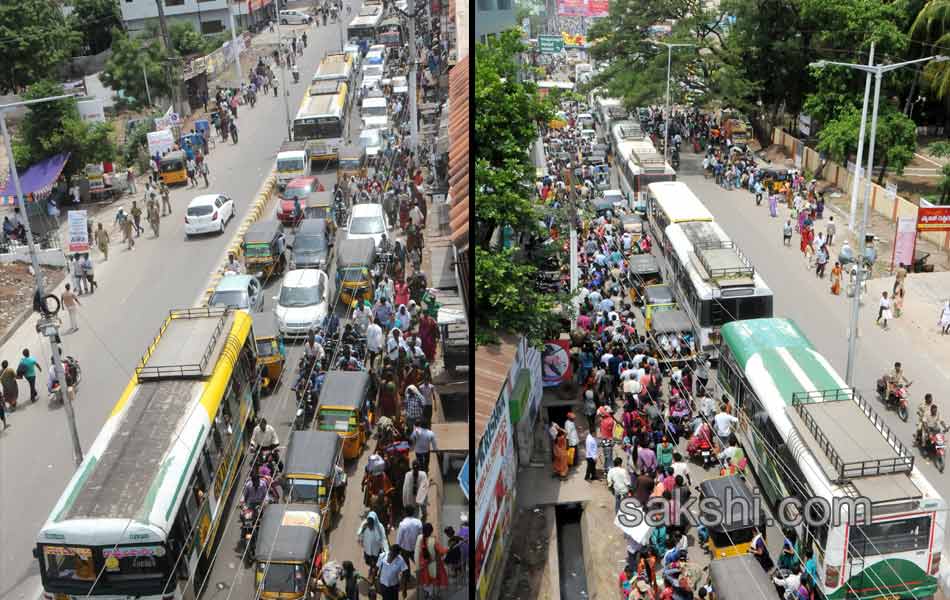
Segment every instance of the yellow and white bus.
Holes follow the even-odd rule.
[[[293,140],[314,140],[314,148],[311,153],[311,158],[315,160],[336,160],[345,134],[349,112],[349,86],[344,82],[336,80],[317,81],[311,86],[310,93],[303,98],[296,117],[293,122]]]
[[[341,81],[345,83],[349,86],[352,86],[354,76],[353,59],[351,55],[347,53],[340,52],[336,53],[329,53],[322,59],[312,79],[312,84],[321,81]]]
[[[168,600],[194,596],[188,585],[197,590],[211,564],[226,503],[236,478],[259,401],[256,353],[251,317],[243,311],[208,307],[171,310],[83,461],[37,535],[36,557],[47,598],[73,599],[91,597],[134,597],[144,600]]]

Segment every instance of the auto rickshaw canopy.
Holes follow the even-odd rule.
[[[163,172],[175,171],[176,170],[185,169],[187,159],[184,151],[178,150],[174,151],[170,151],[160,158],[160,171]]]
[[[342,445],[342,439],[336,433],[329,431],[302,430],[291,432],[285,463],[284,477],[288,479],[332,479],[335,474],[335,468],[339,461]]]
[[[630,273],[637,275],[641,277],[660,274],[660,269],[659,264],[655,256],[648,254],[636,254],[628,256],[628,269]]]
[[[255,560],[262,562],[277,562],[308,563],[312,561],[321,530],[321,516],[310,504],[270,504],[265,507],[260,522],[257,542],[255,546]]]
[[[318,412],[323,408],[333,408],[349,410],[361,410],[366,400],[371,383],[371,377],[367,371],[329,371],[320,393]]]
[[[692,331],[693,327],[691,322],[685,311],[678,309],[673,310],[657,311],[652,315],[651,324],[652,331],[657,334],[666,333],[679,333]]]
[[[759,176],[759,180],[768,180],[768,179],[780,181],[788,180],[790,176],[789,170],[784,168],[764,168]]]
[[[720,534],[725,534],[734,545],[751,541],[755,531],[764,530],[765,518],[764,512],[760,509],[758,514],[751,514],[751,509],[745,509],[744,504],[750,507],[755,507],[753,495],[743,478],[737,475],[730,475],[706,480],[700,484],[700,491],[703,498],[712,498],[716,500],[722,513],[722,519],[715,522],[712,526],[708,527],[711,535]],[[751,532],[753,535],[736,535],[742,532]]]
[[[375,241],[369,237],[364,239],[348,239],[341,241],[337,250],[336,262],[339,269],[355,267],[370,267],[375,263],[376,253]]]
[[[710,577],[718,600],[773,600],[776,596],[775,585],[753,556],[746,554],[712,561],[709,568]]]
[[[258,221],[250,225],[244,236],[244,240],[243,244],[246,246],[252,244],[269,244],[276,243],[277,239],[284,234],[281,225],[277,220],[269,220],[265,221]]]

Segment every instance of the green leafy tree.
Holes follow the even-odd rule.
[[[68,23],[57,3],[46,0],[19,0],[0,3],[0,51],[4,64],[0,71],[0,91],[7,93],[21,89],[33,83],[52,76],[72,53],[82,37]]]
[[[950,46],[950,0],[929,0],[923,7],[917,15],[910,29],[910,35],[916,41],[928,44],[936,53],[946,53],[944,49]],[[935,96],[941,99],[950,99],[950,62],[930,62],[924,68],[925,79]]]
[[[122,27],[122,20],[121,11],[117,0],[71,0],[72,11],[69,18],[71,25],[82,37],[82,44],[88,54],[97,54],[109,48],[112,43],[111,30],[116,27]]]
[[[203,55],[211,52],[221,45],[221,40],[220,36],[204,36],[195,29],[191,22],[184,21],[180,21],[171,24],[169,27],[169,35],[172,45],[176,52],[182,56]]]
[[[947,203],[950,196],[950,164],[942,165],[941,172],[941,176],[937,184],[938,191],[941,193],[938,203],[942,205]],[[950,157],[950,142],[944,141],[938,141],[929,145],[928,152],[935,157]]]
[[[545,339],[550,333],[552,322],[558,323],[553,313],[557,299],[551,295],[538,293],[535,284],[536,267],[519,261],[513,248],[493,252],[476,246],[476,272],[475,277],[477,333],[476,344],[490,343],[495,340],[497,331],[514,331],[525,335],[532,344],[537,344]]]
[[[916,124],[890,103],[882,103],[879,112],[875,145],[875,158],[882,169],[877,182],[883,184],[887,170],[892,167],[898,174],[902,174],[905,167],[912,161],[916,145]],[[818,134],[818,149],[827,153],[833,160],[843,163],[857,151],[861,112],[855,107],[847,107],[824,126]],[[865,142],[869,143],[869,131]]]
[[[118,29],[113,29],[112,54],[100,76],[101,82],[117,92],[121,91],[128,97],[133,98],[136,105],[141,106],[146,104],[149,92],[152,97],[169,97],[172,92],[165,64],[168,55],[157,41],[147,45],[140,38],[131,38],[124,32]],[[145,74],[148,78],[148,92],[146,89]]]
[[[70,157],[64,168],[63,172],[67,179],[84,169],[87,164],[115,159],[115,150],[110,123],[87,123],[81,119],[74,97],[61,100],[31,105],[21,124],[14,142],[14,156],[18,165],[24,167],[59,153],[70,152]],[[59,84],[49,81],[42,81],[30,86],[24,95],[26,99],[36,99],[61,94],[62,90]]]

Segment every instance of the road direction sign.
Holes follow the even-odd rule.
[[[538,37],[539,52],[547,54],[560,53],[564,48],[564,42],[561,36],[542,35]]]

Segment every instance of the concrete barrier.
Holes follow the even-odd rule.
[[[66,267],[66,257],[61,249],[38,249],[36,253],[38,261],[40,265],[56,267]],[[32,264],[28,246],[22,246],[18,245],[10,249],[12,252],[0,254],[0,263],[22,262],[28,264]]]

